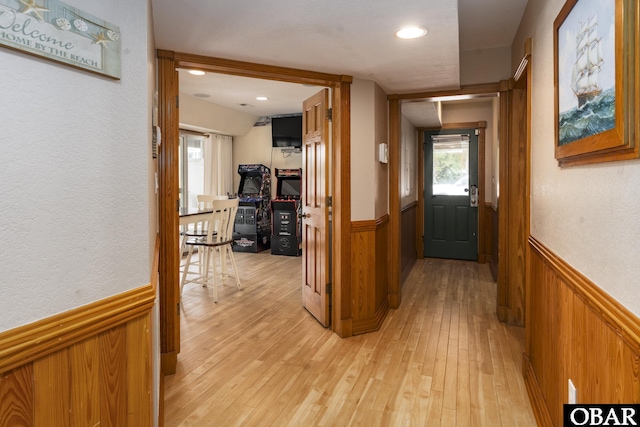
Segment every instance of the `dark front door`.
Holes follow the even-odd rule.
[[[424,256],[465,260],[478,260],[478,240],[477,236],[478,224],[478,203],[479,197],[477,189],[478,181],[478,139],[475,129],[425,131],[425,159]]]

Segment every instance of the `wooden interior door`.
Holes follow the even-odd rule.
[[[303,167],[302,220],[303,236],[302,241],[303,253],[303,272],[302,295],[303,305],[323,326],[328,326],[330,318],[328,285],[329,263],[328,251],[329,247],[328,204],[328,162],[329,156],[327,140],[329,133],[329,118],[327,112],[329,101],[329,89],[324,89],[303,102]]]

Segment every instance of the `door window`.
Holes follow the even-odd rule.
[[[466,195],[469,187],[469,139],[468,135],[447,135],[445,139],[443,136],[433,136],[433,160],[432,195],[448,195],[453,196]]]

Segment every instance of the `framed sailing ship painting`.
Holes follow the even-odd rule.
[[[638,59],[639,38],[637,13],[639,8],[637,0],[568,0],[554,22],[555,144],[555,156],[561,166],[638,158],[638,139],[640,102]]]

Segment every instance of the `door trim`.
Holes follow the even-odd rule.
[[[479,193],[478,208],[478,263],[482,264],[486,262],[485,253],[484,235],[485,229],[485,217],[483,208],[485,193],[485,145],[487,121],[479,121],[477,122],[453,123],[444,124],[440,127],[428,128],[419,128],[418,130],[423,136],[425,131],[431,130],[452,129],[462,129],[477,128],[479,133],[478,136],[478,189]],[[425,168],[424,161],[424,156],[418,160],[418,175],[424,179],[424,172]],[[424,205],[424,185],[422,191],[418,195],[418,203]],[[421,142],[424,144],[424,135]],[[416,221],[423,221],[423,218]],[[422,229],[424,234],[424,225]]]
[[[390,308],[397,308],[401,300],[401,274],[400,276],[401,254],[400,237],[394,237],[394,233],[399,236],[401,228],[401,198],[399,186],[400,168],[400,138],[401,114],[400,105],[402,101],[419,99],[430,100],[441,97],[460,95],[471,96],[484,96],[493,94],[497,95],[500,90],[500,83],[488,83],[484,84],[464,85],[458,90],[388,95],[389,121],[389,225],[390,234],[389,287]],[[481,195],[484,191],[484,150],[481,151],[483,172]],[[421,217],[417,216],[416,230],[420,231],[424,228],[420,225]],[[423,203],[424,195],[419,191],[418,196],[418,206]],[[420,168],[421,161],[419,159],[418,176],[422,177],[424,172]],[[483,228],[484,223],[478,225]],[[484,221],[484,214],[481,219]]]
[[[165,50],[157,50],[158,66],[158,114],[163,142],[159,147],[158,164],[159,197],[158,212],[158,222],[160,241],[160,290],[160,336],[162,359],[162,373],[167,374],[175,373],[180,344],[178,275],[179,269],[178,244],[178,214],[176,206],[178,198],[178,167],[177,162],[179,110],[179,93],[177,68],[198,69],[211,72],[280,81],[329,87],[332,93],[333,123],[332,128],[332,142],[331,189],[333,197],[333,218],[332,227],[334,235],[331,248],[333,261],[332,276],[333,289],[332,300],[333,311],[332,328],[341,337],[351,336],[350,283],[349,279],[350,233],[350,88],[352,76],[331,74],[189,54]]]
[[[498,211],[498,269],[497,292],[497,315],[501,322],[525,327],[527,331],[527,343],[530,330],[526,323],[529,313],[530,305],[528,301],[530,284],[529,263],[530,249],[528,243],[530,232],[531,135],[531,92],[532,78],[531,37],[525,41],[523,56],[520,63],[521,72],[510,79],[501,82],[500,113],[500,157],[499,161],[500,167],[499,179],[500,193]],[[508,221],[517,221],[521,235],[514,238],[510,234],[514,230]],[[525,169],[524,175],[513,174],[510,166],[519,163],[519,170]],[[518,93],[520,102],[515,102],[513,97]],[[514,136],[516,130],[520,131]]]

